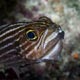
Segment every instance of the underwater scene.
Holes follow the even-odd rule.
[[[0,0],[0,80],[80,80],[80,0]]]

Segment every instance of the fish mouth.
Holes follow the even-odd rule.
[[[45,49],[44,51],[45,55],[40,59],[44,61],[49,60],[58,60],[59,58],[59,56],[61,52],[63,46],[64,32],[64,30],[63,32],[60,28],[58,32],[53,32],[46,40],[44,44],[44,49]]]
[[[49,50],[45,56],[40,59],[44,61],[49,60],[58,60],[59,58],[60,52],[61,54],[62,46],[62,40],[59,40],[54,46],[53,44],[53,48]]]

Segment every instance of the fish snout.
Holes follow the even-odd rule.
[[[65,35],[64,31],[60,28],[58,32],[58,35],[60,39],[64,39],[64,35]]]
[[[64,39],[64,34],[65,34],[63,30],[62,32],[61,32],[58,34],[60,39]]]

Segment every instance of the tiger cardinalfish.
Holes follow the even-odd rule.
[[[62,40],[64,37],[64,31],[62,31],[61,27],[53,22],[47,17],[43,16],[45,17],[40,17],[38,20],[30,22],[20,22],[12,24],[4,25],[3,24],[0,28],[0,64],[10,64],[15,63],[20,61],[29,60],[43,60],[47,59],[48,60],[53,59],[53,60],[56,58],[54,57],[59,55],[62,48]]]

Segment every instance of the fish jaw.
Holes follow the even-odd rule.
[[[62,40],[58,41],[57,43],[52,50],[49,51],[49,53],[46,53],[48,54],[40,59],[43,60],[43,61],[46,60],[58,60],[59,56],[61,52],[63,44],[62,46]]]

